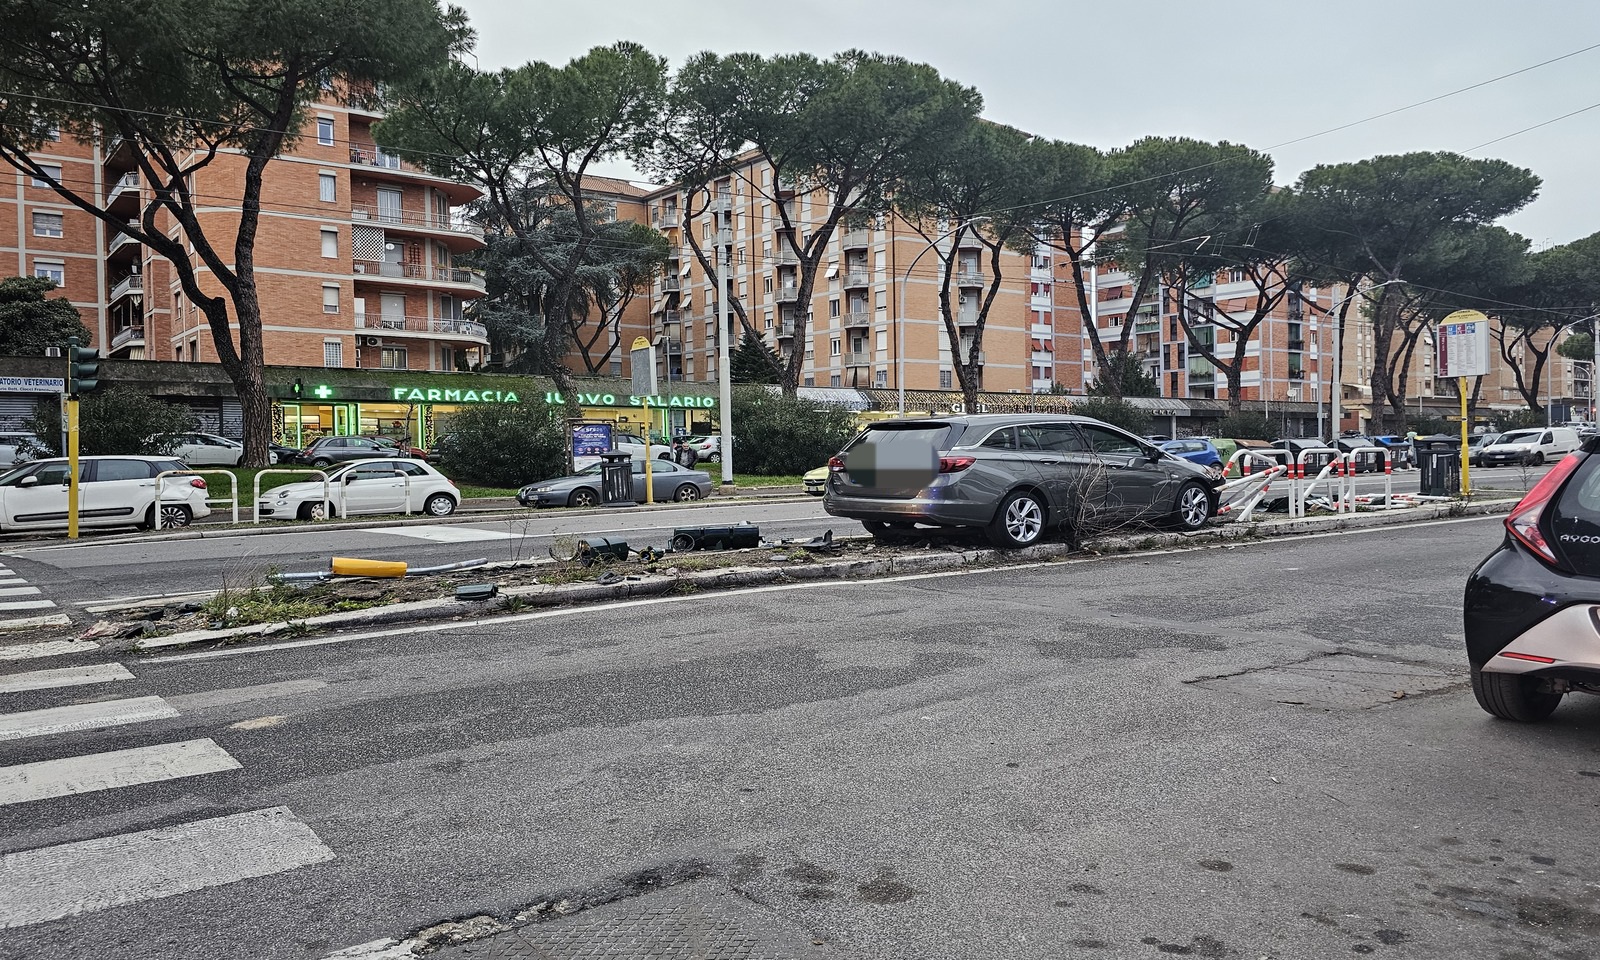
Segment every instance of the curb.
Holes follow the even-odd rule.
[[[518,598],[523,606],[538,608],[658,596],[687,587],[703,592],[798,581],[847,580],[949,571],[969,567],[1000,568],[1008,565],[1071,558],[1078,554],[1065,543],[1050,543],[1013,551],[978,549],[788,566],[735,567],[670,575],[642,573],[621,583],[535,584],[506,588],[498,595]],[[1092,541],[1096,553],[1080,559],[1122,555],[1145,550],[1244,540],[1303,536],[1453,517],[1485,516],[1508,513],[1518,501],[1508,499],[1461,504],[1435,504],[1405,511],[1263,521],[1245,525],[1229,524],[1187,533],[1156,532]],[[134,642],[131,650],[147,652],[255,637],[265,637],[293,629],[324,627],[340,628],[425,622],[470,617],[484,610],[480,603],[443,598],[318,616],[299,621],[189,632]],[[495,565],[502,569],[516,564]]]
[[[333,532],[342,530],[479,523],[556,515],[561,508],[540,509],[517,507],[514,512],[496,511],[473,512],[470,508],[464,508],[447,517],[386,520],[377,517],[369,521],[342,519],[316,527],[265,521],[259,525],[242,526],[190,527],[168,532],[149,534],[128,534],[67,541],[63,536],[10,541],[0,540],[0,554],[16,549],[69,549],[78,547],[260,536],[285,533]],[[676,511],[700,509],[707,506],[808,502],[819,498],[804,495],[753,497],[739,496],[714,496],[689,503],[663,503],[606,509],[602,507],[580,511],[582,516],[619,516],[646,510]]]

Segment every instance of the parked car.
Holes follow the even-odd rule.
[[[323,501],[325,484],[320,480],[295,482],[266,491],[258,500],[257,507],[262,518],[318,520],[330,517],[369,514],[396,514],[406,512],[408,498],[410,511],[437,517],[450,516],[459,505],[460,493],[455,484],[428,464],[412,458],[362,459],[328,471],[327,504]]]
[[[243,459],[244,449],[242,442],[217,435],[205,433],[188,433],[184,434],[165,434],[152,437],[147,441],[148,448],[170,451],[170,455],[193,467],[204,466],[238,466]]]
[[[388,455],[392,456],[425,461],[429,460],[428,450],[413,446],[404,438],[398,439],[373,435],[369,435],[365,438],[372,440],[390,451]]]
[[[169,458],[131,456],[90,456],[79,458],[80,495],[79,524],[85,527],[131,526],[143,529],[181,527],[211,514],[206,501],[207,485],[199,476],[155,478],[163,472],[187,470],[185,463]],[[65,529],[68,521],[68,461],[64,458],[50,458],[18,466],[0,476],[0,530]]]
[[[274,464],[285,463],[283,464],[294,463],[300,452],[299,450],[274,442],[269,443],[270,462]]]
[[[1482,466],[1481,453],[1486,446],[1495,442],[1501,434],[1497,432],[1487,432],[1469,436],[1469,465],[1474,466]]]
[[[878,421],[867,425],[831,463],[823,503],[828,514],[860,521],[875,538],[891,539],[920,525],[982,529],[997,547],[1024,547],[1038,542],[1052,529],[1076,528],[1080,532],[1124,522],[1167,521],[1183,529],[1198,529],[1216,513],[1218,482],[1203,467],[1172,455],[1144,440],[1109,424],[1079,416],[1007,414]]]
[[[807,494],[817,496],[824,496],[826,485],[830,467],[826,465],[807,472],[802,476],[802,490]]]
[[[370,437],[344,436],[340,437],[326,436],[315,440],[297,454],[296,462],[321,469],[343,462],[362,459],[393,457],[397,451],[392,442],[381,443]]]
[[[38,439],[33,434],[25,432],[8,432],[0,434],[0,466],[11,466],[21,461],[26,462],[26,456],[19,457],[19,448],[27,445],[36,444]]]
[[[641,460],[646,457],[646,445],[643,435],[613,432],[612,437],[612,450],[616,452],[625,452],[631,454],[634,459]],[[659,437],[653,437],[649,445],[649,455],[656,459],[672,460],[672,450],[671,443]]]
[[[602,503],[602,464],[595,464],[571,476],[549,479],[524,486],[517,493],[518,502],[527,507],[561,506],[588,507]],[[702,499],[710,495],[712,484],[708,473],[683,467],[673,462],[656,460],[651,465],[651,486],[654,501],[663,502],[670,500],[684,502]],[[632,461],[632,499],[637,502],[645,502],[645,460],[641,457]]]
[[[1157,444],[1162,450],[1211,470],[1215,476],[1221,477],[1223,469],[1223,458],[1218,448],[1207,439],[1191,438],[1192,439],[1168,440]]]
[[[721,439],[720,435],[692,435],[684,439],[684,443],[695,452],[698,461],[714,463],[720,463],[722,458]]]
[[[1506,516],[1504,541],[1470,575],[1464,597],[1465,639],[1473,689],[1480,707],[1494,716],[1513,721],[1539,721],[1551,715],[1567,692],[1600,693],[1600,540],[1600,442],[1600,437],[1587,439],[1578,452],[1562,458]]]
[[[1479,455],[1479,462],[1486,467],[1516,463],[1531,465],[1543,464],[1548,460],[1556,460],[1580,447],[1577,433],[1571,427],[1548,427],[1512,430],[1501,434],[1494,442],[1483,447]]]

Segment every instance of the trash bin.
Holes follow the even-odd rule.
[[[634,505],[632,475],[632,455],[625,453],[602,453],[602,493],[603,503],[610,505]]]
[[[1460,438],[1442,435],[1419,437],[1413,441],[1420,470],[1420,494],[1427,496],[1453,496],[1459,491],[1461,466],[1460,455]]]

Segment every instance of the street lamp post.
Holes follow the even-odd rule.
[[[1388,280],[1353,292],[1330,305],[1325,314],[1332,324],[1333,367],[1330,394],[1330,415],[1332,435],[1336,436],[1341,422],[1342,364],[1342,349],[1341,322],[1336,308],[1362,294],[1400,281]]]
[[[1553,408],[1554,394],[1553,379],[1554,363],[1552,357],[1547,362],[1547,391],[1546,404],[1547,426],[1553,426]],[[1548,350],[1553,352],[1556,348],[1556,342],[1565,331],[1577,325],[1596,321],[1600,314],[1596,314],[1572,321],[1557,329],[1552,336]],[[1591,372],[1590,403],[1594,403],[1594,378]]]
[[[911,262],[903,273],[899,287],[896,322],[896,377],[898,396],[898,413],[903,416],[906,412],[905,399],[904,360],[905,292],[910,273],[922,256],[936,247],[938,243],[953,236],[969,226],[989,220],[989,216],[978,216],[962,222],[955,227],[928,242]]]

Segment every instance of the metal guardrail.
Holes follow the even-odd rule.
[[[328,515],[331,502],[331,493],[328,474],[321,470],[277,469],[266,469],[257,473],[254,480],[253,497],[253,513],[252,524],[259,524],[261,520],[260,514],[261,482],[262,477],[269,474],[306,476],[315,475],[321,478],[323,485],[323,496],[321,500],[325,519]]]
[[[186,468],[182,470],[165,471],[158,473],[155,478],[156,484],[157,526],[160,527],[159,508],[165,489],[166,478],[176,476],[195,477],[193,476],[220,475],[225,476],[229,479],[230,491],[230,498],[213,497],[209,495],[210,489],[209,485],[205,488],[208,494],[205,498],[205,503],[209,506],[215,503],[226,503],[231,505],[232,521],[235,525],[239,522],[238,485],[238,478],[232,471],[221,469],[194,469]]]

